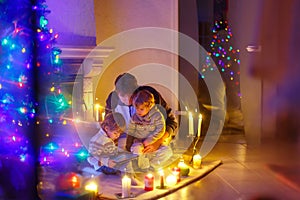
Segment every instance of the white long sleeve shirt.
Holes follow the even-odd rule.
[[[101,163],[101,165],[108,166],[108,160],[112,157],[118,154],[118,148],[115,144],[113,140],[107,136],[103,129],[100,129],[97,134],[92,137],[89,143],[89,147],[88,149],[91,156],[87,159],[90,164],[93,165],[95,170],[99,169],[101,167],[99,164],[99,160]]]

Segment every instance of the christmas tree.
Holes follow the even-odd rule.
[[[208,58],[205,66],[204,64],[201,73],[201,77],[205,79],[205,73],[210,70],[219,70],[226,86],[227,110],[240,109],[240,70],[239,49],[234,48],[232,40],[233,35],[227,21],[222,20],[218,21],[215,21],[212,31],[212,39],[208,51],[208,55],[214,60],[215,66]]]
[[[54,46],[59,35],[54,33],[53,29],[49,29],[47,16],[50,12],[47,7],[45,0],[41,0],[34,6],[34,10],[36,18],[36,62],[36,67],[39,80],[38,94],[39,104],[38,110],[39,114],[37,122],[40,135],[41,148],[40,149],[40,165],[50,165],[54,167],[63,163],[65,165],[64,170],[72,170],[72,165],[76,165],[76,161],[81,161],[85,159],[88,153],[81,143],[76,133],[74,126],[74,120],[67,115],[70,111],[72,102],[71,99],[67,99],[62,84],[64,76],[62,72],[62,61],[60,58],[61,50]]]
[[[46,4],[45,0],[40,0],[33,8],[36,20],[35,26],[36,34],[36,68],[39,86],[37,89],[38,93],[38,107],[37,128],[39,135],[40,146],[39,151],[39,162],[40,166],[38,188],[40,196],[46,198],[55,198],[57,191],[71,189],[75,189],[80,187],[80,180],[77,171],[77,165],[86,160],[88,154],[86,149],[81,142],[74,125],[75,121],[70,116],[72,102],[69,94],[65,91],[63,86],[64,76],[62,68],[63,64],[60,58],[61,50],[55,46],[56,41],[58,38],[58,34],[54,33],[53,29],[48,28],[48,22],[47,15],[51,13]]]
[[[37,184],[39,190],[48,189],[55,185],[55,179],[51,183],[44,180],[42,176],[37,173],[41,166],[48,166],[57,171],[63,173],[74,170],[74,166],[79,162],[86,159],[87,152],[80,142],[73,124],[73,119],[67,116],[71,106],[72,102],[65,97],[64,91],[61,85],[63,76],[60,56],[61,50],[54,45],[58,36],[48,25],[47,15],[51,12],[47,9],[46,0],[38,0],[34,2],[30,0],[19,0],[11,1],[1,0],[0,5],[0,25],[1,29],[0,38],[0,145],[1,154],[0,159],[1,164],[0,171],[1,178],[0,187],[4,198],[31,199],[36,199],[36,193]]]
[[[0,149],[1,153],[0,160],[1,165],[0,170],[1,179],[0,184],[2,195],[6,199],[35,199],[36,170],[35,170],[37,154],[36,148],[37,144],[35,128],[36,110],[37,103],[36,99],[34,69],[34,39],[32,11],[32,5],[30,0],[22,0],[8,1],[2,0],[0,3],[0,93]]]

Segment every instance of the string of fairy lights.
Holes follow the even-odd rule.
[[[24,0],[20,1],[0,1],[0,23],[1,27],[0,44],[0,133],[0,149],[2,153],[8,157],[15,157],[24,163],[33,154],[30,150],[34,144],[31,143],[30,138],[35,137],[40,138],[40,152],[39,159],[41,164],[50,164],[58,159],[55,157],[67,158],[74,154],[78,161],[86,158],[87,152],[80,143],[76,139],[70,140],[68,136],[64,137],[60,130],[62,126],[72,125],[73,121],[69,118],[65,118],[64,114],[70,109],[72,102],[67,100],[60,85],[62,78],[62,61],[60,58],[61,50],[54,46],[59,35],[54,32],[52,28],[48,28],[48,20],[46,16],[50,13],[45,0],[38,0],[33,6],[31,0]]]
[[[72,101],[67,99],[61,86],[62,78],[62,61],[60,58],[61,50],[54,45],[59,35],[52,30],[48,28],[48,20],[46,15],[50,13],[44,0],[38,3],[34,8],[36,12],[37,22],[37,27],[38,51],[39,53],[37,61],[37,66],[40,70],[40,74],[42,74],[43,80],[40,81],[44,83],[44,77],[49,77],[48,82],[39,90],[39,94],[41,101],[41,107],[42,114],[37,122],[41,127],[40,131],[43,137],[43,144],[40,149],[40,165],[50,165],[57,162],[66,161],[75,157],[77,161],[85,160],[88,154],[85,148],[78,139],[78,138],[72,135],[72,125],[74,122],[72,118],[65,117],[65,113],[71,108]]]
[[[0,38],[0,119],[0,150],[3,155],[17,159],[22,162],[25,162],[31,155],[31,142],[28,134],[33,128],[34,119],[36,115],[34,92],[34,85],[31,76],[33,69],[32,57],[33,45],[33,36],[29,21],[30,21],[31,15],[27,11],[31,8],[25,5],[16,9],[13,2],[1,2],[0,11],[0,25],[1,29]]]
[[[201,67],[201,78],[205,78],[206,73],[210,73],[208,71],[219,70],[224,81],[227,87],[233,89],[238,90],[238,96],[240,96],[239,90],[240,80],[240,70],[239,66],[241,61],[240,62],[239,56],[240,50],[234,48],[231,41],[233,36],[231,29],[228,24],[227,20],[217,20],[214,24],[212,30],[212,39],[210,43],[207,55],[205,64]],[[215,64],[212,63],[210,58],[212,58]]]

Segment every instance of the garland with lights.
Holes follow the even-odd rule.
[[[38,74],[40,86],[38,89],[39,99],[39,114],[37,122],[39,131],[41,135],[40,162],[41,165],[54,165],[60,163],[69,163],[70,166],[77,161],[80,162],[86,159],[88,153],[76,136],[72,119],[65,117],[66,112],[68,112],[72,102],[67,100],[61,87],[62,77],[62,61],[60,58],[61,50],[54,46],[58,37],[58,33],[54,33],[53,29],[48,29],[48,20],[46,17],[51,11],[47,9],[46,0],[40,0],[33,8],[36,18],[36,42],[37,54],[36,63]],[[73,159],[75,155],[76,160]]]
[[[0,178],[1,198],[8,199],[31,199],[35,199],[36,194],[35,190],[37,175],[36,176],[37,146],[37,141],[35,133],[35,123],[37,112],[36,96],[34,70],[34,33],[32,27],[32,2],[29,0],[13,0],[15,1],[2,0],[0,3],[0,67],[0,153]]]
[[[33,130],[34,120],[36,115],[35,102],[35,92],[34,81],[32,76],[33,72],[32,53],[34,47],[32,41],[33,39],[30,21],[31,17],[30,6],[30,2],[25,2],[25,6],[15,9],[15,3],[2,2],[1,5],[0,26],[1,24],[1,36],[0,40],[1,44],[0,53],[0,122],[0,149],[1,153],[17,158],[24,162],[29,155],[31,147],[30,138]],[[21,16],[18,12],[23,13]]]

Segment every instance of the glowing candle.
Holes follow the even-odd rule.
[[[103,112],[101,113],[102,119],[101,120],[103,121],[105,117],[105,112]]]
[[[194,134],[194,122],[193,117],[191,112],[189,112],[189,136],[193,136]]]
[[[201,130],[202,118],[202,114],[199,114],[198,119],[198,124],[197,137],[199,138],[201,135]]]
[[[160,179],[160,186],[158,187],[163,188],[165,187],[164,182],[164,174],[163,170],[161,170],[159,171]]]
[[[145,186],[144,189],[146,191],[152,191],[154,186],[154,176],[150,173],[146,175],[144,181]]]
[[[70,172],[59,176],[58,179],[58,185],[57,187],[63,190],[66,190],[80,188],[82,180],[80,175],[73,172]],[[45,159],[44,157],[44,162],[47,162],[47,158]]]
[[[94,192],[96,195],[98,192],[98,185],[94,182],[89,182],[89,183],[85,185],[85,190],[88,191]]]
[[[180,168],[176,167],[175,166],[172,170],[172,174],[176,177],[177,182],[180,182]]]
[[[131,179],[127,176],[125,175],[122,179],[122,198],[128,197],[130,196],[131,184]]]
[[[199,169],[201,167],[201,163],[202,157],[198,154],[197,154],[193,156],[193,166],[195,169]]]
[[[73,189],[74,188],[79,188],[80,186],[80,181],[78,176],[77,175],[73,175],[75,176],[72,176],[71,181]]]
[[[95,119],[98,123],[100,121],[99,116],[100,105],[98,104],[96,104],[95,107]]]
[[[166,178],[166,183],[168,186],[172,186],[176,185],[177,181],[177,179],[174,175],[170,174],[172,175],[168,175]]]

